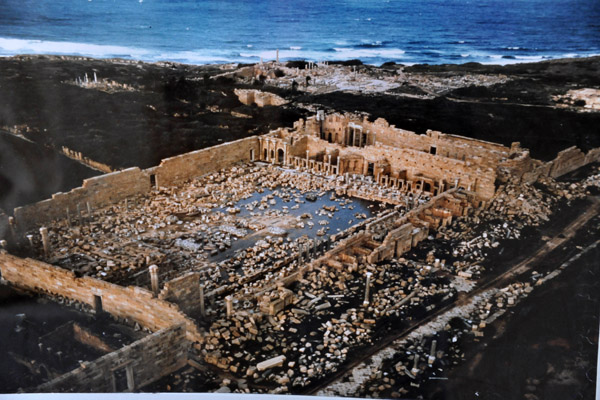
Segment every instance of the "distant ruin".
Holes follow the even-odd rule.
[[[568,148],[547,164],[531,158],[518,142],[508,146],[434,131],[420,135],[391,126],[382,118],[373,122],[355,115],[318,113],[287,128],[162,160],[159,166],[143,170],[132,168],[85,180],[82,186],[40,202],[16,208],[11,216],[0,214],[0,271],[2,280],[34,292],[60,296],[135,323],[153,334],[30,391],[133,391],[187,364],[188,353],[235,375],[254,379],[273,378],[263,372],[276,367],[302,365],[295,378],[324,376],[338,364],[313,369],[302,355],[297,362],[276,352],[287,345],[261,342],[263,331],[283,330],[282,311],[293,309],[286,320],[299,321],[311,312],[324,312],[349,290],[363,293],[366,307],[375,294],[369,291],[370,275],[357,281],[356,275],[382,262],[396,260],[455,219],[487,207],[501,184],[534,182],[542,177],[557,177],[600,159],[600,148],[584,154],[578,148]],[[397,288],[398,304],[385,309],[390,313],[421,299],[450,296],[450,288],[440,283],[436,289],[419,286],[432,267],[417,270]],[[381,211],[372,215],[355,211],[343,230],[328,232],[336,212],[345,209],[360,198]],[[344,312],[360,319],[350,334],[360,343],[375,322],[352,307]],[[280,100],[244,92],[245,104],[275,104]],[[306,294],[329,281],[340,293],[327,297]],[[266,350],[255,354],[238,350],[246,341]],[[347,348],[332,343],[338,362],[344,361]],[[299,381],[277,377],[279,385],[304,385]],[[292,214],[316,200],[316,209]],[[233,252],[228,250],[238,239],[247,243]],[[8,253],[14,249],[31,255],[24,259]],[[432,268],[444,268],[444,260],[434,260]],[[456,270],[458,276],[471,278],[471,272]],[[287,328],[293,338],[298,328]],[[118,373],[127,377],[118,385]],[[73,256],[85,259],[84,263],[75,262]],[[230,255],[217,262],[218,254]],[[320,203],[329,197],[331,204]]]

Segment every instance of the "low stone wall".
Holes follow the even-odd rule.
[[[64,155],[72,159],[80,162],[92,168],[105,173],[110,173],[114,171],[114,169],[107,165],[93,160],[89,158],[84,156],[81,152],[75,151],[63,146],[61,150]]]
[[[577,147],[573,146],[558,153],[557,157],[551,161],[552,165],[549,174],[552,178],[556,178],[565,174],[573,171],[579,168],[585,164],[585,154]]]
[[[200,311],[200,274],[196,272],[190,272],[182,276],[174,279],[165,283],[163,288],[159,294],[158,298],[178,305],[180,309],[188,315],[193,315]]]
[[[195,342],[202,342],[203,338],[193,321],[185,316],[176,305],[153,297],[150,291],[137,287],[123,287],[89,277],[77,278],[73,272],[32,259],[23,259],[11,255],[4,251],[0,251],[0,270],[2,278],[16,286],[36,292],[60,296],[96,307],[100,301],[103,310],[116,317],[129,319],[152,331],[156,331],[170,327],[176,324],[185,324],[188,340]]]
[[[188,344],[186,340],[185,326],[181,324],[158,331],[121,349],[108,354],[92,362],[85,362],[78,368],[33,389],[32,392],[104,392],[133,391],[181,368],[187,363]]]
[[[235,89],[234,92],[237,95],[240,102],[246,105],[250,105],[255,104],[259,107],[270,106],[280,106],[288,103],[288,101],[281,97],[275,94],[268,92],[263,92],[258,90],[252,89]]]
[[[66,218],[68,209],[71,217],[76,216],[78,204],[83,214],[87,214],[87,202],[93,208],[101,207],[118,202],[126,198],[139,194],[147,193],[150,189],[150,181],[148,175],[136,167],[83,180],[83,185],[66,193],[61,192],[53,194],[52,198],[21,207],[16,208],[14,212],[17,228],[21,233],[55,220]]]
[[[229,166],[237,162],[246,162],[251,160],[252,153],[256,159],[258,159],[260,150],[258,136],[250,137],[200,150],[169,158],[162,160],[159,166],[153,169],[157,186],[166,187],[182,183],[189,180],[207,173],[216,171]]]
[[[550,166],[549,172],[549,176],[553,178],[559,177],[575,170],[588,164],[596,162],[600,162],[600,148],[591,149],[587,154],[583,153],[579,148],[573,146],[558,153],[557,157],[553,160],[549,162]]]

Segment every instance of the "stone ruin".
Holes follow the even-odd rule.
[[[33,389],[41,391],[72,390],[115,391],[115,381],[100,376],[118,368],[126,372],[127,384],[122,390],[135,390],[186,365],[209,363],[238,377],[298,387],[334,371],[346,358],[350,346],[370,341],[368,334],[379,316],[402,313],[403,308],[433,298],[452,295],[447,284],[424,288],[420,283],[434,271],[446,268],[444,259],[432,261],[431,265],[410,268],[409,276],[381,266],[402,259],[402,255],[457,219],[486,208],[497,194],[497,185],[528,183],[547,177],[557,177],[600,159],[600,148],[585,154],[575,148],[565,150],[548,164],[534,159],[517,143],[508,146],[432,131],[422,135],[400,129],[381,119],[373,121],[350,114],[318,114],[272,132],[165,159],[158,166],[144,170],[132,168],[85,180],[82,186],[44,201],[15,209],[12,216],[0,215],[0,270],[3,281],[36,292],[60,296],[140,325],[152,335]],[[329,345],[331,360],[315,363],[305,356],[311,343],[298,335],[303,323],[341,307],[346,296],[359,302],[325,324],[326,332],[337,332],[345,340],[326,338],[319,352]],[[356,213],[348,228],[329,234],[327,226],[338,210],[350,208],[354,198],[382,205],[379,213],[369,216]],[[289,211],[305,203],[309,193],[317,203],[329,195],[334,204],[293,218]],[[307,226],[315,216],[322,216],[315,236],[285,237],[289,230]],[[397,274],[397,284],[377,294],[369,288],[384,283],[383,276]],[[257,235],[264,238],[228,254],[228,250],[236,240],[249,240]],[[241,213],[240,202],[266,190],[274,192],[244,206],[249,213]],[[268,370],[286,365],[289,369],[286,376],[274,376]],[[147,356],[162,353],[159,364],[149,366]],[[469,279],[473,273],[456,268],[454,275]],[[241,92],[248,102],[256,102],[260,96]],[[231,255],[219,263],[210,257],[223,253]],[[278,209],[276,198],[295,206]],[[8,253],[13,249],[29,255],[26,259]],[[258,350],[245,351],[245,344]]]

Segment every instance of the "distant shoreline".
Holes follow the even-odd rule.
[[[108,63],[135,64],[143,64],[163,67],[174,66],[199,67],[209,67],[211,68],[223,66],[251,66],[260,64],[260,62],[225,62],[203,63],[198,64],[167,60],[149,61],[129,58],[111,57],[97,57],[78,55],[46,54],[41,54],[34,53],[30,54],[0,55],[0,59],[30,60],[32,59],[70,61],[103,61]],[[589,56],[573,57],[550,58],[541,60],[504,63],[484,63],[472,61],[461,63],[405,63],[390,61],[377,65],[367,63],[359,59],[335,60],[321,62],[330,65],[363,65],[371,67],[380,68],[390,65],[394,65],[400,67],[430,67],[434,69],[450,66],[459,67],[477,67],[486,68],[520,66],[572,62],[583,62],[600,59],[600,54],[587,55]],[[308,59],[290,59],[288,60],[281,60],[280,64],[284,65],[288,63],[301,62],[316,62]],[[264,63],[275,63],[275,60],[263,60]]]

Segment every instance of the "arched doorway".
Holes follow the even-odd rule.
[[[278,149],[277,152],[277,162],[281,164],[283,164],[284,160],[284,153],[283,149]]]
[[[266,148],[264,149],[264,153],[263,160],[265,161],[267,160],[268,152]]]
[[[276,159],[275,158],[275,151],[272,149],[270,153],[271,159],[272,160]]]

